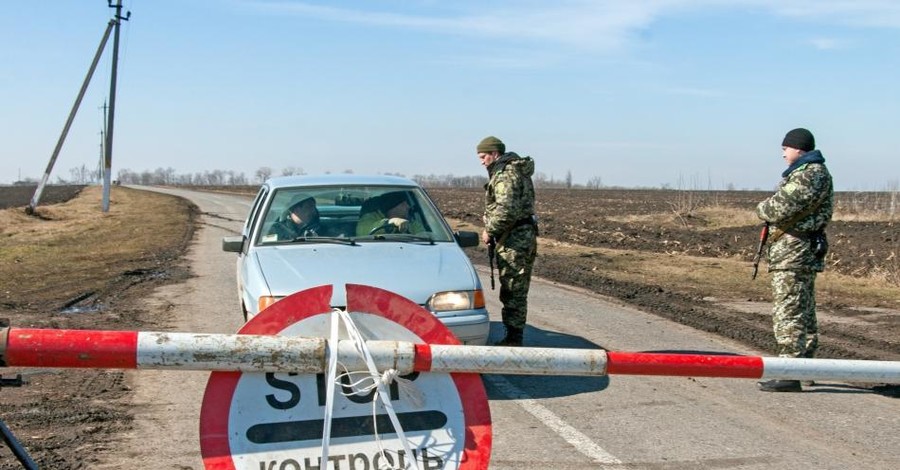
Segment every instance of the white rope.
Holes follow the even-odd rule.
[[[409,399],[411,406],[417,409],[421,409],[424,405],[425,400],[424,395],[418,387],[416,387],[412,381],[401,376],[399,371],[392,368],[386,370],[382,375],[382,381],[388,385],[394,382],[398,384],[399,391],[406,395]]]
[[[336,373],[338,353],[337,347],[339,338],[338,334],[339,330],[339,310],[335,309],[331,314],[330,338],[327,344],[328,352],[328,360],[326,372],[326,397],[322,443],[322,456],[320,462],[320,467],[327,467],[333,411],[333,401],[336,378]]]
[[[399,387],[404,387],[404,391],[409,395],[413,404],[420,407],[423,401],[422,393],[407,380],[398,378],[396,370],[390,369],[382,375],[378,373],[377,368],[364,339],[349,315],[346,311],[335,309],[335,313],[340,316],[358,354],[365,359],[370,375],[360,381],[371,380],[372,384],[355,393],[365,393],[374,389],[378,392],[372,401],[373,407],[373,421],[375,438],[383,458],[378,470],[402,470],[406,467],[399,466],[399,455],[396,465],[388,464],[389,460],[377,430],[377,403],[379,398],[388,415],[407,455],[407,460],[414,470],[419,470],[415,455],[411,450],[409,443],[401,426],[391,402],[388,387],[392,380],[397,380]],[[333,376],[329,376],[333,382],[337,379]],[[413,393],[409,390],[415,390],[418,394]]]
[[[388,386],[395,382],[398,384],[398,390],[408,397],[411,407],[419,409],[424,406],[424,394],[414,385],[412,381],[401,376],[398,370],[392,368],[384,371],[380,377],[381,382]],[[344,372],[337,377],[338,379],[344,376],[351,377],[354,375],[363,375],[365,377],[342,386],[346,388],[351,388],[355,391],[342,393],[346,396],[360,394],[371,391],[376,388],[376,382],[372,377],[371,372],[360,371],[350,372],[343,364],[338,363],[343,368]]]
[[[341,309],[334,309],[331,316],[330,337],[328,344],[328,360],[326,374],[326,397],[322,443],[322,454],[320,466],[325,468],[328,461],[335,387],[343,376],[351,377],[355,374],[364,374],[363,378],[342,387],[342,394],[346,396],[364,394],[377,391],[372,401],[372,409],[375,439],[380,453],[383,457],[378,470],[405,470],[399,464],[399,454],[396,466],[387,454],[377,430],[377,404],[380,399],[406,452],[407,458],[414,470],[419,470],[418,464],[393,408],[388,389],[391,383],[396,382],[398,387],[409,399],[413,407],[420,408],[424,405],[424,395],[410,380],[400,377],[398,370],[390,369],[379,375],[373,359],[364,339],[349,314]],[[350,372],[340,363],[343,373],[337,374],[338,363],[339,320],[343,322],[356,351],[366,361],[368,372]],[[367,385],[362,384],[367,382],[372,382]]]

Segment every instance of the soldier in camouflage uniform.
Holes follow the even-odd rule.
[[[478,158],[488,171],[489,181],[485,186],[485,197],[484,230],[481,237],[485,244],[495,241],[500,287],[500,300],[503,304],[502,319],[507,334],[497,345],[522,346],[527,314],[527,298],[533,266],[536,255],[538,230],[534,207],[535,196],[533,183],[531,178],[534,172],[534,161],[529,157],[521,157],[513,152],[506,152],[504,143],[496,137],[488,136],[477,145]]]
[[[807,129],[798,128],[788,132],[783,141],[783,157],[788,165],[776,193],[759,204],[756,210],[758,217],[770,224],[770,243],[767,254],[768,270],[771,274],[774,300],[773,321],[778,357],[814,358],[818,342],[817,322],[815,307],[815,281],[817,273],[823,271],[827,244],[824,231],[832,216],[833,208],[833,183],[821,152],[815,149],[815,139]],[[758,383],[762,391],[798,392],[803,390],[798,380],[771,380]]]

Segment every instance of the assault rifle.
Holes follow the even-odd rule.
[[[769,223],[765,222],[761,228],[759,238],[759,242],[756,253],[753,260],[753,268],[752,275],[751,279],[755,279],[757,275],[758,271],[758,266],[760,262],[765,245],[768,239],[769,233]]]
[[[490,275],[491,289],[494,290],[495,289],[494,270],[494,263],[496,247],[496,241],[494,237],[489,237],[487,247],[488,259],[489,257]]]

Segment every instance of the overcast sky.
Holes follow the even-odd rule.
[[[576,184],[598,177],[607,186],[772,189],[784,168],[780,145],[785,132],[797,126],[812,130],[841,191],[896,189],[900,174],[900,2],[889,0],[755,0],[439,1],[435,0],[351,1],[208,1],[126,0],[132,18],[122,26],[112,173],[172,167],[178,174],[220,169],[254,174],[259,167],[298,167],[309,173],[329,172],[482,175],[474,145],[486,135],[503,138],[509,150],[535,158],[537,171],[560,180],[570,171]],[[42,176],[113,10],[103,0],[3,2],[0,13],[0,183]],[[70,177],[70,169],[99,163],[103,104],[109,93],[111,39],[50,178]]]

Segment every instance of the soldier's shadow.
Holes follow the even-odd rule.
[[[489,400],[532,399],[561,397],[601,391],[608,387],[610,379],[606,376],[576,376],[554,375],[551,371],[550,375],[504,375],[486,374],[482,376]],[[580,337],[538,328],[528,325],[525,331],[525,346],[540,348],[598,349],[603,347]],[[492,344],[501,339],[505,333],[501,322],[492,322],[488,344]]]

